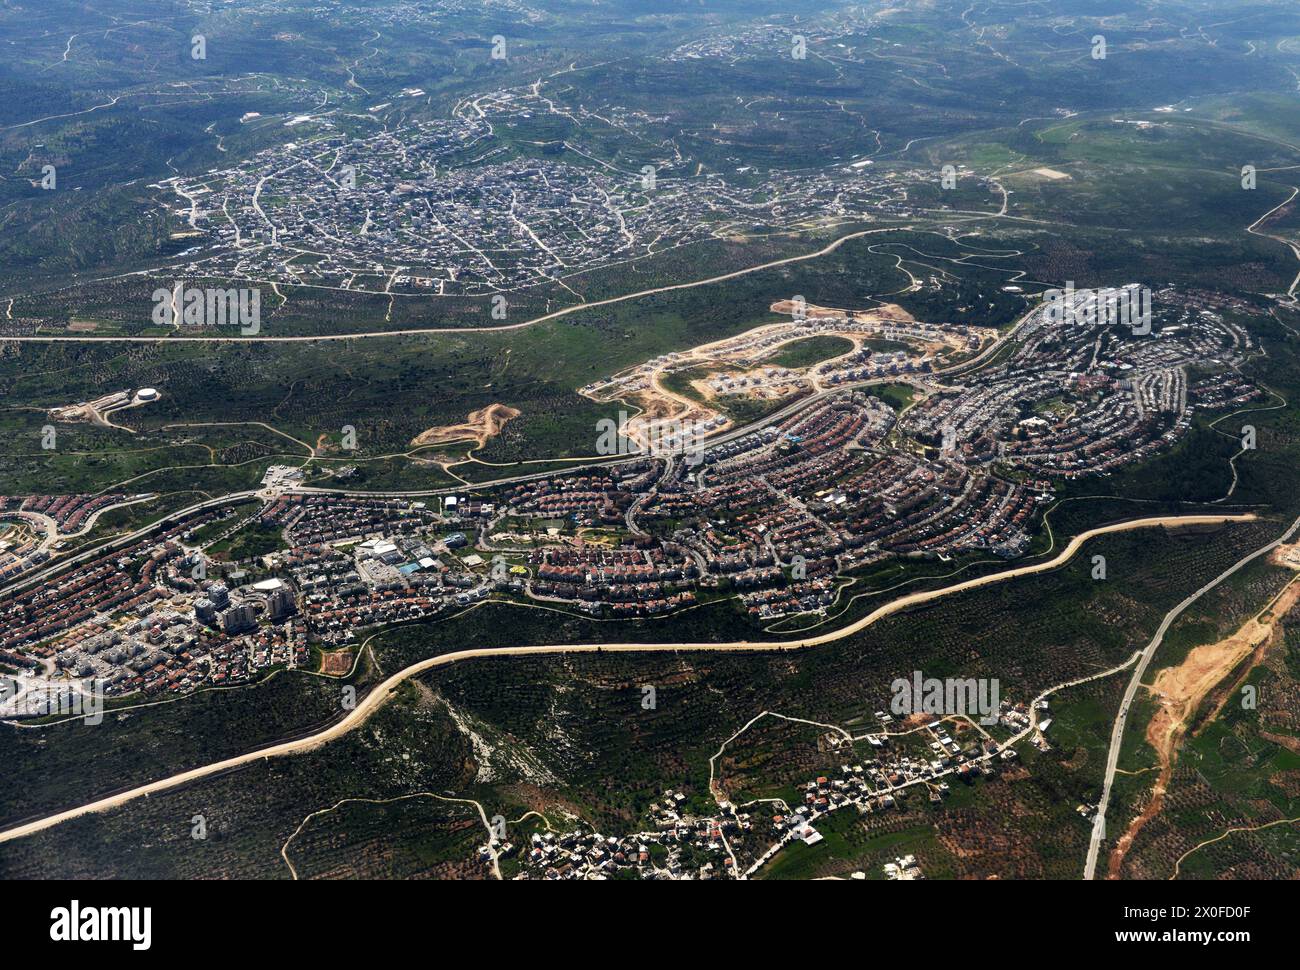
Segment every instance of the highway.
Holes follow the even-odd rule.
[[[159,530],[168,524],[209,508],[217,507],[257,496],[258,492],[249,490],[232,493],[200,502],[164,516],[150,524],[125,535],[118,536],[68,557],[59,559],[37,571],[26,575],[7,586],[0,588],[0,599],[16,594],[57,574],[115,549],[124,547]]]

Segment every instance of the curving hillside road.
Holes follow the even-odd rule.
[[[726,643],[629,643],[575,644],[467,649],[428,658],[394,673],[372,690],[339,722],[314,734],[201,766],[0,832],[0,843],[28,836],[85,815],[107,811],[139,799],[260,760],[312,751],[358,728],[387,701],[402,683],[424,672],[465,660],[493,657],[608,652],[780,651],[805,648],[849,637],[881,619],[905,609],[957,593],[1019,577],[1050,571],[1069,561],[1088,540],[1098,536],[1152,527],[1210,525],[1256,520],[1255,514],[1237,515],[1199,515],[1150,517],[1093,528],[1073,538],[1053,559],[971,579],[950,586],[912,593],[891,601],[845,627],[809,638],[770,642],[737,641]]]

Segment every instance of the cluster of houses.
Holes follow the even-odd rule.
[[[505,488],[502,493],[500,514],[543,519],[564,519],[580,526],[617,526],[623,523],[628,510],[636,500],[640,491],[649,488],[655,480],[656,463],[648,459],[595,470],[587,473],[532,480]]]
[[[1047,492],[931,455],[888,447],[885,440],[897,423],[897,413],[882,401],[861,392],[845,391],[822,400],[772,426],[706,450],[699,469],[680,468],[677,482],[661,483],[653,497],[637,509],[638,522],[693,523],[672,537],[700,555],[710,572],[729,579],[731,586],[746,592],[747,606],[759,617],[820,610],[835,597],[826,580],[842,570],[899,554],[944,557],[968,550],[988,550],[1009,558],[1027,547],[1032,519]],[[778,596],[763,587],[781,586],[788,580],[791,596]]]
[[[942,450],[946,459],[969,466],[1004,467],[1044,477],[1074,478],[1105,473],[1151,456],[1178,440],[1190,428],[1192,406],[1220,407],[1254,399],[1258,393],[1235,371],[1253,344],[1241,326],[1201,300],[1187,303],[1173,290],[1161,290],[1156,299],[1163,305],[1156,325],[1127,329],[1121,326],[1061,326],[1047,307],[1029,317],[1019,329],[1012,353],[959,386],[947,387],[909,410],[900,425],[909,436]],[[1188,375],[1194,369],[1200,373],[1194,382]]]
[[[637,171],[623,175],[590,162],[591,153],[567,142],[568,152],[516,158],[501,140],[507,130],[553,113],[572,118],[589,110],[525,88],[494,91],[474,99],[474,110],[435,120],[406,120],[357,138],[325,115],[296,117],[288,123],[311,134],[264,150],[235,166],[160,183],[177,197],[175,213],[209,241],[201,271],[224,279],[247,278],[375,292],[458,294],[500,293],[549,281],[560,275],[707,239],[719,225],[794,223],[838,212],[845,218],[873,218],[901,192],[890,180],[867,171],[773,171],[730,181],[719,172],[699,173],[687,159],[656,158],[652,177]],[[630,132],[650,121],[636,112],[622,111]],[[329,167],[316,164],[323,152],[333,157]],[[309,251],[314,257],[305,263],[293,257]]]
[[[648,809],[648,829],[627,836],[608,836],[580,829],[559,833],[547,831],[533,833],[527,843],[517,846],[507,842],[479,849],[480,861],[489,862],[492,848],[502,857],[516,856],[518,863],[517,879],[563,880],[599,880],[627,877],[656,880],[705,880],[736,877],[736,863],[726,844],[750,831],[753,823],[749,814],[725,811],[717,816],[697,816],[686,810],[687,795],[669,790]]]
[[[695,602],[694,585],[701,572],[696,562],[673,547],[644,538],[630,540],[630,547],[611,548],[595,545],[541,548],[529,553],[527,559],[534,578],[527,585],[528,594],[533,598],[577,601],[590,612],[600,612],[603,604],[616,617],[654,615]]]
[[[218,580],[202,580],[201,558],[186,548],[187,536],[222,520],[219,510],[207,509],[159,530],[155,535],[94,557],[64,573],[15,591],[0,603],[0,656],[29,674],[99,682],[107,696],[187,693],[203,685],[242,682],[273,666],[305,664],[310,656],[306,626],[298,616],[293,591],[279,580],[265,580],[232,589]]]
[[[141,496],[129,496],[113,493],[104,493],[93,495],[37,495],[22,497],[0,496],[0,514],[12,512],[34,513],[53,521],[60,534],[70,534],[78,532],[96,513]]]
[[[106,493],[95,495],[56,495],[0,496],[0,518],[13,523],[12,527],[0,530],[0,583],[13,579],[45,562],[63,546],[65,537],[75,536],[89,529],[101,513],[115,507],[145,497]]]
[[[312,636],[327,644],[344,643],[368,627],[416,621],[485,597],[488,579],[472,571],[454,552],[469,545],[469,538],[459,529],[465,521],[475,521],[493,505],[443,497],[440,512],[426,502],[353,496],[340,497],[293,493],[282,496],[262,513],[262,520],[280,527],[290,548],[267,558],[297,591],[306,625]]]
[[[862,815],[898,810],[917,797],[938,806],[950,792],[949,778],[969,783],[997,775],[1001,766],[1016,759],[1015,743],[1023,738],[1040,739],[1051,719],[1033,721],[1028,706],[1003,700],[989,719],[1004,734],[1000,741],[972,719],[961,716],[900,723],[884,711],[875,712],[881,730],[857,736],[830,731],[821,738],[820,750],[846,758],[835,775],[821,775],[797,787],[803,801],[792,806],[780,798],[768,800],[778,808],[763,825],[752,811],[728,801],[721,789],[715,791],[716,813],[695,813],[685,793],[669,790],[647,808],[647,828],[625,836],[608,836],[578,828],[566,832],[536,831],[523,844],[495,840],[479,849],[479,860],[515,859],[517,878],[555,880],[748,878],[796,842],[813,848],[825,840],[818,826],[830,813],[850,808]],[[909,880],[924,878],[914,856],[905,856],[883,866],[887,878]],[[1047,702],[1039,702],[1040,717]]]

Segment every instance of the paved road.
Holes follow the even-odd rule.
[[[22,591],[64,570],[85,562],[107,551],[127,545],[171,523],[205,510],[255,497],[266,497],[260,489],[235,492],[205,500],[172,512],[129,534],[113,538],[67,558],[59,558],[35,572],[24,575],[7,586],[0,586],[0,599]],[[292,494],[341,495],[360,498],[419,498],[446,495],[580,473],[587,470],[643,460],[648,455],[638,454],[615,456],[573,465],[472,483],[421,490],[385,491],[300,486],[285,491]],[[760,429],[833,394],[884,382],[883,378],[846,385],[802,398],[754,422],[709,439],[707,446],[712,447]]]
[[[267,336],[262,335],[200,336],[157,335],[149,336],[89,335],[42,335],[0,336],[0,342],[8,341],[45,343],[58,342],[171,342],[226,343],[265,342],[274,343],[331,341],[438,334],[488,333],[517,330],[586,310],[641,298],[647,296],[713,284],[793,263],[815,259],[833,252],[846,242],[870,235],[889,232],[912,231],[912,225],[899,225],[853,232],[838,238],[816,251],[784,258],[699,280],[657,287],[606,299],[576,304],[519,323],[484,327],[437,327],[315,335]]]
[[[258,492],[250,490],[226,494],[218,498],[205,500],[164,516],[150,524],[125,535],[118,536],[66,558],[61,558],[35,572],[26,575],[7,586],[0,588],[0,599],[16,594],[60,572],[80,564],[114,549],[126,546],[164,527],[169,523],[209,508],[217,507],[257,496]]]
[[[909,594],[882,605],[868,615],[840,629],[804,639],[770,642],[737,641],[728,643],[660,644],[629,643],[575,644],[468,649],[428,658],[407,667],[384,680],[339,721],[319,732],[178,773],[159,780],[0,832],[0,843],[28,836],[81,816],[115,809],[132,801],[261,760],[314,750],[358,728],[407,680],[429,670],[466,660],[495,657],[605,652],[610,653],[769,651],[800,649],[838,640],[856,633],[887,616],[907,608],[967,590],[1024,576],[1050,571],[1070,560],[1086,541],[1097,536],[1152,527],[1220,524],[1255,520],[1253,515],[1192,515],[1143,518],[1096,528],[1078,535],[1053,559],[971,579],[946,587]]]
[[[302,486],[291,491],[311,494],[333,494],[375,498],[413,498],[455,494],[468,490],[488,488],[571,474],[643,459],[647,455],[640,454],[617,456],[474,483],[422,490],[390,491],[363,491]],[[130,534],[112,539],[65,559],[61,558],[38,571],[24,576],[7,586],[0,587],[0,598],[23,590],[65,569],[85,561],[105,551],[128,544],[169,523],[203,510],[261,495],[260,490],[245,490],[206,500],[173,512]],[[779,421],[834,394],[902,380],[902,376],[847,383],[803,397],[757,420],[708,439],[705,446],[712,447],[736,439]],[[981,365],[1005,346],[1036,312],[1036,307],[1027,312],[1004,334],[977,356],[945,370],[935,371],[930,377],[937,378],[949,373],[966,372]],[[264,425],[279,434],[284,433]],[[837,242],[855,237],[847,236]]]
[[[1100,846],[1105,837],[1105,817],[1119,757],[1128,714],[1141,681],[1149,664],[1172,623],[1193,603],[1252,561],[1291,539],[1300,528],[1299,517],[1282,536],[1245,557],[1178,604],[1165,616],[1155,635],[1142,653],[1124,694],[1112,732],[1102,794],[1093,827],[1083,879],[1094,880]]]

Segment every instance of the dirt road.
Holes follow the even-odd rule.
[[[1108,879],[1119,879],[1122,873],[1124,860],[1135,839],[1149,821],[1160,813],[1177,762],[1179,750],[1191,722],[1207,697],[1254,652],[1257,657],[1250,667],[1261,661],[1269,645],[1274,642],[1282,620],[1300,599],[1300,582],[1293,578],[1262,611],[1225,639],[1193,648],[1182,663],[1159,670],[1150,689],[1160,705],[1147,727],[1146,738],[1158,757],[1159,771],[1149,802],[1116,843],[1108,862]]]
[[[141,343],[176,342],[219,343],[267,342],[272,343],[345,341],[368,338],[383,338],[419,335],[505,332],[527,328],[534,325],[591,309],[620,303],[658,294],[706,286],[787,265],[820,258],[833,252],[849,241],[880,233],[910,231],[912,225],[901,225],[853,232],[837,238],[818,250],[775,260],[698,280],[656,287],[614,297],[571,305],[519,323],[479,327],[431,327],[314,335],[268,336],[263,335],[197,336],[158,335],[146,336],[102,335],[7,335],[3,339],[8,342],[54,343],[61,342],[110,342]]]
[[[1300,528],[1300,518],[1297,518],[1279,538],[1242,558],[1214,579],[1183,600],[1166,615],[1151,641],[1144,649],[1120,703],[1119,712],[1113,725],[1101,797],[1094,819],[1083,876],[1084,880],[1092,880],[1095,876],[1101,846],[1106,837],[1106,816],[1130,708],[1145,672],[1173,622],[1198,599],[1259,557],[1267,555],[1290,541]]]
[[[468,649],[427,658],[391,675],[367,695],[339,722],[317,733],[184,771],[177,774],[0,832],[0,843],[32,835],[74,818],[117,808],[130,802],[257,761],[315,750],[359,727],[390,698],[402,683],[427,671],[466,660],[492,657],[586,653],[709,651],[779,651],[805,648],[849,637],[885,617],[914,606],[971,589],[1052,570],[1068,562],[1090,538],[1145,528],[1211,525],[1255,520],[1254,515],[1196,515],[1143,518],[1096,528],[1076,536],[1053,559],[971,579],[946,587],[913,593],[884,604],[866,616],[838,630],[803,639],[774,642],[735,641],[730,643],[660,644],[630,643],[580,644]]]

